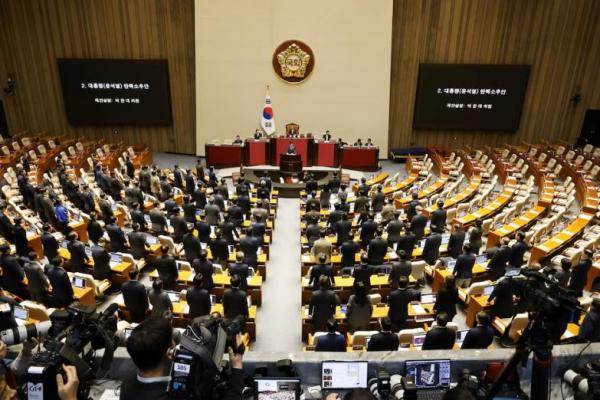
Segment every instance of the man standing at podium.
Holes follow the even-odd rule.
[[[287,154],[290,155],[296,155],[297,153],[297,151],[295,147],[294,143],[290,143],[287,150]]]
[[[261,139],[262,135],[259,129],[256,129],[254,135],[254,139],[257,140]]]
[[[332,137],[332,135],[331,135],[329,130],[325,130],[327,131],[323,134],[323,140],[327,142],[331,141]]]

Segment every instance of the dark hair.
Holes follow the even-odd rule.
[[[408,279],[407,277],[403,275],[398,278],[398,286],[401,288],[406,288],[408,284]]]
[[[476,317],[478,322],[483,325],[489,325],[491,321],[489,314],[484,311],[481,311],[477,313]]]
[[[172,328],[171,324],[167,319],[160,317],[151,317],[140,323],[132,332],[126,343],[127,350],[132,360],[138,369],[143,372],[155,369],[160,366],[173,342],[172,337]]]
[[[400,259],[404,260],[408,258],[407,255],[406,251],[404,250],[398,250],[398,253],[397,251],[399,258],[400,256]]]
[[[234,288],[239,288],[241,283],[241,279],[239,275],[236,274],[231,277],[231,286]]]
[[[447,326],[447,324],[449,321],[449,315],[445,312],[441,312],[437,314],[436,318],[436,322],[438,326],[443,327]]]
[[[63,258],[61,256],[57,256],[53,258],[52,257],[51,263],[53,266],[58,267],[63,263]]]
[[[447,275],[445,279],[445,286],[449,288],[455,288],[456,286],[455,280],[455,276],[453,275]]]
[[[319,278],[319,287],[322,289],[328,289],[329,287],[330,282],[328,277],[325,275],[321,275]]]
[[[338,325],[337,321],[335,319],[331,318],[327,322],[326,321],[327,331],[331,333],[335,333],[337,329]]]
[[[202,274],[199,273],[195,275],[193,279],[193,285],[195,288],[199,288],[202,286],[204,278]]]
[[[381,319],[380,318],[380,322],[381,330],[386,331],[391,331],[393,326],[391,319],[389,317],[385,317]]]
[[[152,283],[152,287],[154,291],[162,291],[163,287],[163,282],[161,279],[157,279]]]
[[[355,281],[353,287],[355,299],[360,306],[364,306],[369,300],[367,296],[367,289],[363,281]]]
[[[376,400],[376,397],[369,391],[365,389],[361,388],[357,389],[353,389],[352,391],[346,393],[343,399],[346,400]]]
[[[132,224],[132,228],[134,231],[138,231],[140,228],[140,227],[139,223],[135,222]]]

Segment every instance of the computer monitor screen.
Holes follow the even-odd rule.
[[[172,303],[173,302],[179,302],[180,298],[180,293],[168,291],[168,296]]]
[[[216,295],[212,295],[211,293],[210,297],[211,305],[213,305],[213,306],[217,303],[217,299]]]
[[[254,400],[299,400],[301,392],[301,383],[299,378],[254,378],[255,392]]]
[[[89,257],[92,257],[92,250],[91,248],[86,246],[87,247],[84,247],[85,254]]]
[[[150,235],[147,235],[146,240],[149,245],[155,245],[158,241],[159,240],[155,237]]]
[[[322,363],[322,389],[342,389],[365,388],[367,387],[368,362],[342,362],[331,361]]]
[[[467,334],[469,330],[459,330],[457,333],[457,341],[458,343],[462,343]]]
[[[494,289],[494,285],[489,285],[485,287],[484,287],[483,291],[483,295],[488,296],[490,296],[492,293]]]
[[[406,361],[406,375],[412,377],[413,381],[417,388],[440,388],[449,387],[451,377],[450,360],[429,360],[425,361]]]
[[[13,311],[14,317],[18,319],[25,320],[29,319],[28,318],[28,311],[26,308],[15,305]]]
[[[133,328],[125,328],[124,330],[124,334],[125,340],[126,340],[130,337],[131,333],[133,330]]]
[[[508,277],[513,277],[519,275],[521,271],[520,270],[519,268],[514,268],[516,269],[510,269],[506,271],[505,276]]]
[[[66,240],[62,240],[61,243],[61,247],[67,249],[68,245],[69,242]]]
[[[453,271],[456,264],[456,260],[452,259],[447,262],[447,269],[452,271],[452,269]]]
[[[421,347],[423,345],[426,335],[424,334],[420,335],[414,335],[413,338],[413,346],[417,347]]]
[[[441,244],[444,245],[449,243],[450,235],[446,234],[444,234],[443,236],[442,234],[442,239]]]
[[[486,262],[487,258],[488,257],[484,254],[480,255],[479,254],[476,258],[476,263],[478,264],[482,264]]]
[[[83,278],[79,277],[74,277],[73,280],[73,285],[78,288],[85,288],[86,286],[86,284]]]
[[[111,254],[110,261],[112,263],[120,263],[122,260],[122,256],[117,254]]]
[[[429,293],[427,294],[421,294],[421,303],[424,304],[428,304],[435,303],[436,299],[436,294]]]

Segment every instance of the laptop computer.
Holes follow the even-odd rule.
[[[210,297],[211,306],[213,306],[217,303],[217,299],[216,295],[211,294]]]
[[[75,286],[77,288],[84,288],[86,287],[86,283],[84,279],[80,277],[74,277],[72,283],[73,281],[73,286]]]
[[[68,245],[69,242],[66,240],[62,240],[60,246],[61,247],[65,249],[67,249]]]
[[[456,264],[457,260],[453,259],[449,259],[446,264],[446,266],[447,270],[451,272],[453,271]]]
[[[522,271],[518,268],[514,268],[512,269],[508,269],[505,274],[505,277],[513,277],[518,276],[521,272]]]
[[[451,371],[449,358],[444,360],[424,360],[406,361],[406,375],[411,377],[417,389],[417,398],[421,399],[425,398],[430,399],[442,399],[446,391],[450,387]]]
[[[469,330],[459,330],[457,333],[457,337],[456,341],[458,344],[462,344]]]
[[[490,296],[491,295],[493,291],[495,286],[493,285],[488,285],[483,288],[483,290],[482,294],[486,296]]]
[[[89,257],[92,257],[92,250],[89,246],[85,246],[84,249],[85,254]]]
[[[254,378],[254,400],[299,400],[301,395],[301,382],[300,378]]]
[[[168,291],[167,293],[169,298],[171,301],[172,302],[179,302],[180,300],[180,293],[172,291]]]
[[[368,380],[368,361],[353,361],[349,362],[337,361],[322,361],[321,371],[322,379],[321,383],[322,393],[322,397],[325,398],[332,393],[337,393],[341,398],[348,391],[359,388],[367,389]]]
[[[113,267],[122,262],[122,256],[118,254],[113,253],[110,257],[110,261],[109,263],[111,267]]]
[[[483,254],[476,256],[476,264],[481,264],[485,263],[487,259],[487,255],[486,254]]]
[[[421,348],[424,342],[426,336],[425,334],[421,334],[419,335],[414,335],[412,341],[413,346],[419,348]]]
[[[21,322],[25,323],[28,319],[28,314],[29,314],[27,309],[16,304],[13,308],[13,315],[15,319],[16,319],[18,324]]]
[[[146,235],[146,241],[150,246],[154,245],[158,243],[158,238],[154,236],[150,235]]]
[[[431,304],[435,303],[436,299],[437,299],[437,295],[433,293],[428,293],[426,294],[421,294],[421,298],[420,300],[421,304]]]
[[[442,236],[441,245],[447,245],[449,243],[450,235],[448,234],[443,234]]]

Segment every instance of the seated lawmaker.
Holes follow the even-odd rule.
[[[243,144],[243,142],[241,138],[240,139],[240,135],[236,135],[235,140],[234,138],[233,144],[239,145]]]
[[[446,349],[449,350],[453,348],[456,340],[456,332],[448,327],[447,324],[449,321],[448,315],[444,312],[442,312],[437,315],[436,320],[437,325],[428,331],[425,337],[422,348],[424,350],[442,350]]]
[[[334,319],[329,319],[326,324],[328,333],[319,337],[318,337],[316,342],[315,351],[343,352],[347,351],[346,350],[346,341],[345,336],[337,332],[338,322]]]
[[[297,154],[297,151],[295,146],[294,143],[290,143],[289,145],[286,153],[289,155],[293,155]]]
[[[398,335],[392,332],[392,324],[391,320],[387,317],[380,319],[380,332],[372,336],[369,341],[367,347],[367,351],[394,351],[398,350],[399,344],[399,340]]]

